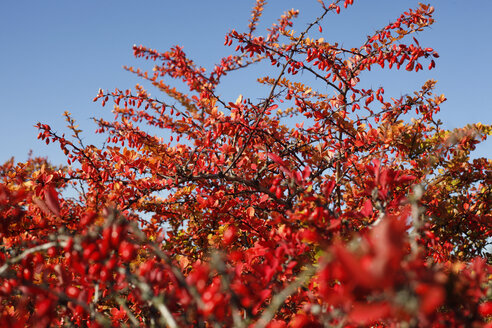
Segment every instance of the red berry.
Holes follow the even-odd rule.
[[[74,286],[69,286],[66,290],[66,294],[71,298],[77,298],[80,293],[80,289]]]
[[[50,247],[47,251],[47,255],[50,257],[56,257],[57,253],[57,251],[55,247]]]
[[[134,245],[126,241],[122,241],[119,248],[119,254],[124,261],[131,261],[134,257],[135,249]]]
[[[223,245],[226,246],[231,244],[235,240],[236,236],[236,228],[233,226],[228,226],[223,235]]]

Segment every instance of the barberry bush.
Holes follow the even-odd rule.
[[[56,167],[46,159],[32,158],[24,163],[7,162],[0,167],[0,326],[7,327],[75,326],[80,327],[303,327],[410,326],[414,327],[491,326],[492,269],[487,250],[491,236],[491,159],[470,159],[470,152],[492,132],[492,126],[479,123],[448,131],[436,117],[446,97],[432,94],[436,82],[430,79],[415,93],[395,98],[385,96],[384,87],[363,88],[360,81],[374,68],[413,71],[432,69],[439,55],[432,48],[421,46],[414,35],[434,24],[432,6],[420,4],[371,34],[359,47],[350,48],[323,38],[322,21],[331,15],[348,14],[352,0],[319,3],[319,16],[297,31],[294,26],[297,10],[288,10],[262,35],[256,31],[266,1],[257,0],[246,32],[231,30],[224,39],[232,54],[219,60],[211,71],[198,66],[177,46],[165,52],[134,45],[134,56],[155,62],[151,71],[126,67],[160,92],[155,98],[139,84],[132,90],[99,91],[94,100],[113,106],[114,120],[96,119],[98,133],[108,138],[102,146],[84,145],[82,133],[69,113],[65,113],[71,137],[60,134],[46,124],[38,124],[40,140],[57,143],[66,155],[68,165]],[[228,76],[256,69],[264,98],[247,97],[248,89],[230,99],[219,90]]]

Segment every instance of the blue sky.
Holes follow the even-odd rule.
[[[13,156],[22,162],[31,148],[37,156],[47,156],[56,164],[65,162],[64,156],[56,145],[47,146],[36,138],[38,132],[33,126],[39,121],[50,125],[60,132],[66,132],[63,111],[69,111],[78,122],[88,143],[95,141],[90,117],[111,117],[109,107],[102,108],[91,101],[99,89],[130,88],[141,81],[135,76],[123,70],[122,65],[131,65],[149,69],[153,65],[133,58],[131,45],[140,44],[164,51],[176,44],[182,45],[191,58],[199,65],[210,67],[222,56],[229,54],[234,49],[223,47],[224,36],[230,29],[245,30],[254,1],[248,0],[175,1],[151,0],[142,1],[114,0],[99,1],[20,0],[0,2],[0,62],[2,66],[0,76],[0,162]],[[429,78],[438,80],[438,93],[444,93],[449,100],[442,105],[440,117],[447,128],[456,128],[472,122],[492,123],[492,111],[489,100],[492,90],[490,56],[492,49],[490,33],[492,29],[492,2],[488,0],[476,0],[472,2],[435,0],[430,2],[436,9],[434,26],[418,35],[421,44],[436,49],[440,54],[436,69],[427,73],[373,72],[371,83],[383,85],[396,95],[412,93]],[[336,17],[330,16],[323,25],[323,37],[330,42],[337,42],[356,47],[369,33],[395,19],[406,9],[416,6],[418,1],[402,0],[355,0],[355,5]],[[261,27],[269,26],[285,9],[296,8],[302,12],[296,30],[302,30],[308,21],[317,16],[319,5],[316,0],[281,0],[268,2]],[[238,94],[248,95],[248,83],[234,83],[233,77],[224,90],[224,94],[235,100]],[[475,156],[492,157],[492,139],[478,148]],[[150,88],[152,94],[158,94]]]

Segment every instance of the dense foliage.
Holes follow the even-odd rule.
[[[59,135],[47,124],[38,124],[40,139],[58,144],[67,156],[68,166],[55,167],[44,159],[33,158],[24,163],[8,162],[1,166],[0,205],[0,326],[7,327],[79,326],[84,327],[134,326],[205,327],[277,327],[432,326],[486,326],[492,312],[492,268],[486,257],[491,236],[491,159],[469,159],[476,144],[492,133],[492,126],[478,123],[448,132],[436,117],[445,98],[432,93],[436,81],[428,81],[412,95],[387,99],[383,87],[362,88],[359,77],[375,67],[416,71],[433,68],[438,54],[411,37],[433,24],[433,7],[421,4],[369,36],[358,48],[348,48],[322,37],[323,19],[353,4],[351,0],[320,3],[320,15],[300,33],[292,28],[298,12],[290,9],[260,37],[255,32],[266,1],[257,0],[247,32],[232,30],[226,37],[225,44],[236,48],[233,55],[221,59],[210,72],[195,64],[178,45],[165,53],[135,45],[134,56],[156,61],[152,73],[127,67],[162,93],[162,97],[152,97],[140,84],[133,90],[100,91],[94,100],[113,105],[114,121],[97,119],[98,132],[108,137],[103,146],[85,145],[79,129],[69,113],[65,113],[72,136]],[[269,74],[257,77],[266,92],[262,100],[240,96],[233,102],[219,92],[226,75],[256,68]]]

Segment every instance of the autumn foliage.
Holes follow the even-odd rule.
[[[319,16],[308,25],[294,28],[297,10],[286,11],[262,36],[256,30],[266,1],[257,0],[246,32],[233,30],[224,38],[232,53],[210,70],[199,67],[177,46],[165,52],[134,45],[134,56],[155,62],[152,72],[126,67],[160,92],[155,98],[139,84],[132,90],[99,91],[94,100],[113,107],[114,121],[96,119],[98,133],[108,137],[103,146],[84,145],[82,133],[69,113],[65,114],[72,137],[59,134],[47,124],[38,124],[40,140],[57,143],[67,156],[68,166],[54,167],[46,159],[33,158],[24,163],[7,162],[0,167],[0,327],[78,326],[83,327],[304,327],[409,326],[413,327],[492,326],[492,269],[487,250],[492,236],[491,159],[470,159],[470,152],[492,132],[492,126],[478,123],[451,131],[444,129],[437,115],[445,98],[432,92],[437,82],[430,80],[413,94],[393,98],[386,96],[383,86],[364,88],[360,82],[374,68],[414,71],[433,69],[438,52],[419,44],[414,35],[433,24],[433,7],[420,4],[368,36],[364,43],[351,49],[323,37],[323,20],[337,14],[350,15],[350,0],[319,4]],[[247,88],[230,99],[220,89],[228,75],[256,69],[264,94],[261,99],[247,96]]]

